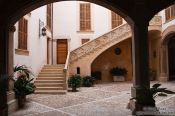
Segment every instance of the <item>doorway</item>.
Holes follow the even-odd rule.
[[[67,56],[68,48],[68,46],[67,39],[58,39],[57,42],[57,64],[65,64]]]
[[[170,81],[175,80],[175,36],[174,36],[169,40],[168,45],[168,54],[169,68],[169,79]]]

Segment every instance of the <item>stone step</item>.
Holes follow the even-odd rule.
[[[63,74],[63,71],[57,72],[51,71],[45,72],[47,71],[41,71],[40,74]]]
[[[62,83],[35,83],[35,86],[38,87],[62,87],[66,84]]]
[[[63,69],[42,69],[41,72],[63,72]]]
[[[65,65],[45,65],[44,68],[64,68]]]
[[[64,80],[64,77],[39,77],[37,78],[35,79],[37,80]]]
[[[63,80],[36,80],[35,83],[63,83],[65,81]]]
[[[36,87],[35,91],[36,90],[64,90],[64,87]]]
[[[64,74],[39,74],[38,77],[64,77]]]
[[[36,89],[35,94],[66,94],[67,91],[65,90],[37,90]]]

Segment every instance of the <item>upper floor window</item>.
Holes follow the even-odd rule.
[[[52,6],[53,8],[52,4],[48,4],[47,7],[47,26],[51,31],[52,25]]]
[[[80,31],[91,31],[91,8],[90,3],[80,3]]]
[[[166,9],[165,10],[165,20],[167,21],[172,19],[175,18],[175,5],[173,5],[171,6]]]
[[[83,44],[91,40],[87,38],[83,38],[85,39],[82,39],[81,43]]]
[[[121,17],[117,14],[115,12],[111,11],[111,21],[112,29],[122,24],[123,22],[122,17]]]
[[[18,49],[28,50],[27,49],[27,40],[28,26],[28,22],[25,18],[21,18],[19,21],[18,28]]]

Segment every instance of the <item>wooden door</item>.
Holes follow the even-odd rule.
[[[58,39],[57,42],[57,64],[65,64],[66,61],[67,55],[68,50],[67,39]]]

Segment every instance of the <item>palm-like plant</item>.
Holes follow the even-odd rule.
[[[138,94],[135,98],[131,98],[134,99],[138,102],[137,103],[143,106],[150,106],[155,107],[155,98],[158,96],[167,96],[167,94],[175,94],[175,92],[168,90],[166,89],[168,88],[160,88],[161,84],[157,83],[155,84],[150,88],[143,86],[137,88],[138,92]]]
[[[16,81],[15,80],[14,86],[14,90],[17,96],[18,95],[27,95],[33,93],[34,91],[35,86],[34,85],[32,82],[34,78],[31,78],[31,76],[35,76],[34,75],[30,69],[26,66],[24,65],[20,65],[22,66],[15,66],[14,71],[14,73],[18,72],[19,74]]]
[[[16,72],[20,72],[22,74],[26,75],[27,78],[30,78],[31,74],[33,77],[34,75],[30,69],[25,65],[20,65],[22,66],[15,66],[14,69],[14,74]]]

